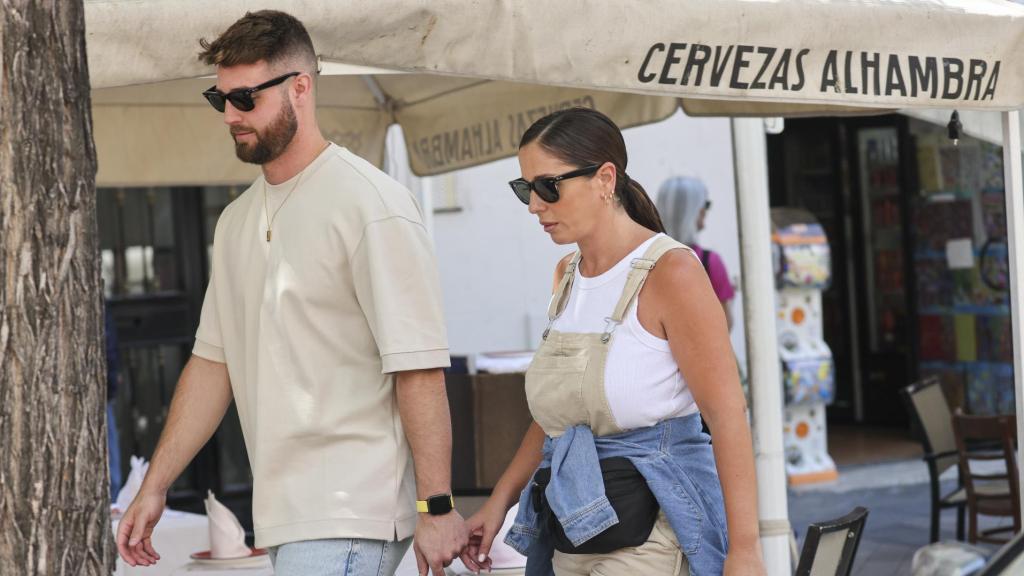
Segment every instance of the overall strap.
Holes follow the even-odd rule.
[[[605,331],[602,337],[602,342],[608,342],[616,327],[623,322],[626,311],[639,294],[646,280],[650,270],[654,268],[658,260],[668,251],[679,248],[687,250],[696,258],[696,254],[693,250],[668,236],[661,236],[648,248],[642,257],[632,260],[630,270],[621,296],[611,316],[606,319],[607,323]]]
[[[577,251],[567,266],[559,282],[558,286],[549,303],[548,314],[549,320],[548,325],[542,336],[546,339],[554,322],[563,312],[567,303],[571,290],[576,270],[582,257],[581,252]]]

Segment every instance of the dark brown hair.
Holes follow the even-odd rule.
[[[273,66],[290,61],[305,68],[305,72],[312,74],[317,73],[317,57],[310,37],[301,21],[286,13],[272,9],[247,13],[211,42],[203,38],[199,42],[203,49],[199,54],[199,59],[208,65],[229,67],[242,64],[252,64],[262,60]]]
[[[534,142],[564,162],[579,167],[610,162],[616,167],[615,192],[627,213],[634,221],[655,232],[665,232],[658,210],[642,186],[627,176],[626,169],[628,159],[625,143],[620,130],[611,119],[596,110],[580,107],[574,107],[554,112],[536,121],[523,135],[519,144],[520,148]]]

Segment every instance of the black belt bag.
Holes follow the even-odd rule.
[[[620,521],[577,547],[572,544],[554,513],[550,510],[544,492],[550,481],[551,468],[542,468],[537,471],[534,478],[535,485],[532,494],[535,506],[540,513],[546,511],[555,549],[566,554],[605,554],[623,548],[640,546],[648,540],[658,515],[659,506],[646,481],[628,458],[620,457],[599,460],[607,498]]]

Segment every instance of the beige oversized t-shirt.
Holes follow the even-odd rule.
[[[411,536],[415,523],[415,488],[410,449],[404,436],[395,399],[393,372],[449,366],[449,355],[435,257],[416,202],[408,190],[350,151],[332,144],[297,177],[273,187],[261,177],[223,211],[216,227],[211,276],[192,353],[209,360],[226,362],[253,473],[253,513],[257,547],[302,540],[345,537],[387,540]],[[266,242],[266,205],[273,216],[271,242]]]

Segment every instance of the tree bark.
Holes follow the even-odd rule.
[[[110,525],[105,413],[105,359],[102,349],[102,299],[96,225],[95,162],[82,0],[0,0],[0,351],[0,575],[88,574],[110,574],[114,556]]]

